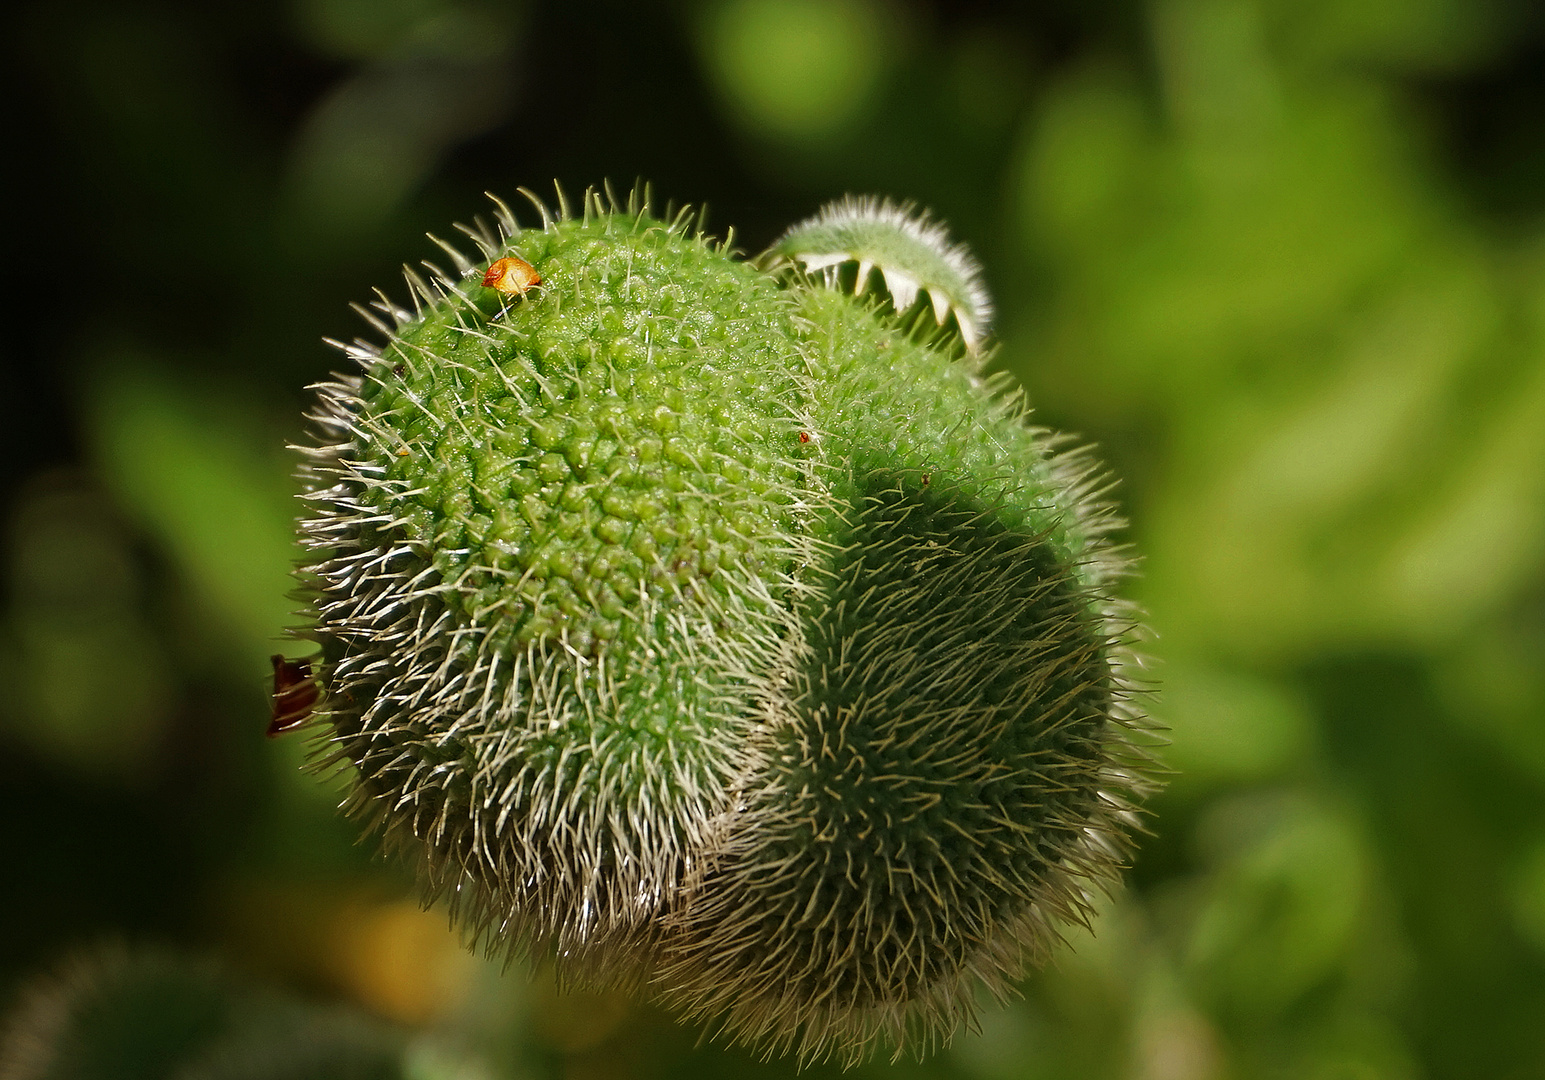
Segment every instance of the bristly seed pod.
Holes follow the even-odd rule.
[[[319,386],[318,444],[307,453],[304,581],[315,600],[307,637],[320,644],[327,763],[352,773],[348,811],[418,862],[429,895],[447,895],[467,934],[495,953],[545,952],[572,981],[631,984],[766,1051],[858,1061],[879,1044],[921,1052],[972,1019],[976,983],[998,994],[1047,954],[1060,924],[1088,919],[1092,894],[1115,879],[1150,771],[1127,655],[1135,617],[1112,594],[1127,562],[1104,538],[1115,525],[1101,472],[1080,452],[1028,424],[1016,392],[981,368],[989,305],[973,261],[935,225],[887,203],[852,200],[791,231],[758,267],[701,236],[687,210],[656,221],[640,191],[623,203],[587,192],[576,215],[561,193],[557,214],[532,196],[543,225],[523,231],[501,202],[497,227],[465,230],[502,282],[518,244],[541,291],[494,313],[464,286],[477,264],[446,244],[460,274],[409,275],[413,310],[380,302],[382,344],[343,346],[361,369]],[[838,256],[880,268],[892,305],[826,286]],[[914,333],[901,317],[923,289],[969,348]]]

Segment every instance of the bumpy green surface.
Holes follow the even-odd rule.
[[[635,645],[660,629],[626,617],[642,598],[701,588],[727,593],[726,579],[761,566],[783,533],[798,437],[792,415],[796,364],[788,306],[767,279],[656,224],[617,235],[613,223],[599,221],[523,238],[522,253],[541,268],[543,287],[500,315],[497,295],[469,284],[478,306],[444,307],[408,328],[385,354],[360,397],[407,451],[389,460],[387,479],[414,494],[406,532],[443,580],[458,582],[446,600],[476,623],[499,626],[490,644],[506,647],[559,637],[581,655],[593,655],[603,641]],[[397,510],[395,492],[378,500]]]
[[[1109,588],[1120,565],[1099,536],[1109,523],[1088,462],[1026,425],[1011,393],[987,383],[953,339],[921,340],[885,306],[814,284],[795,268],[765,274],[681,227],[588,199],[584,214],[476,237],[484,260],[423,286],[380,349],[355,348],[365,371],[322,387],[306,524],[331,754],[357,777],[348,809],[420,862],[429,891],[447,893],[470,934],[495,951],[543,950],[571,980],[644,984],[684,1013],[712,1018],[734,1037],[771,1048],[856,1061],[878,1043],[925,1047],[971,1017],[977,980],[996,993],[1045,953],[1058,921],[1083,917],[1091,890],[1112,876],[1132,817],[1123,794],[1142,790],[1122,653],[1127,626]],[[486,262],[514,251],[537,268],[542,286],[514,301],[477,285]]]

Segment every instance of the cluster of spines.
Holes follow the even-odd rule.
[[[431,233],[426,236],[449,257],[457,273],[451,274],[427,259],[420,264],[430,275],[428,280],[416,269],[405,264],[402,269],[412,310],[401,307],[377,287],[375,299],[368,306],[353,302],[349,307],[388,343],[396,340],[402,331],[423,318],[426,307],[438,307],[454,298],[469,306],[472,300],[465,290],[467,282],[480,275],[485,267],[471,260],[461,248]],[[636,185],[620,200],[608,181],[600,190],[589,188],[581,195],[578,219],[586,226],[593,220],[606,222],[609,231],[614,224],[626,223],[627,231],[637,231],[653,213],[653,196],[648,184]],[[514,242],[523,231],[509,204],[492,192],[484,192],[495,207],[492,226],[481,214],[474,217],[472,224],[457,223],[454,227],[475,245],[486,264],[512,251]],[[713,250],[732,251],[734,235],[732,227],[720,241],[706,233],[706,208],[669,204],[660,224],[668,234],[692,238]],[[557,213],[538,194],[523,186],[516,189],[537,211],[543,233],[551,233],[557,224],[577,217],[562,185],[555,184]],[[359,337],[348,343],[331,338],[322,339],[367,369],[381,358],[383,346]],[[461,320],[461,328],[472,333],[476,328]]]

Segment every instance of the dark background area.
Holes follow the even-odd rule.
[[[252,979],[372,1011],[419,1032],[461,1031],[495,1076],[731,1074],[751,1061],[620,997],[557,994],[548,975],[504,974],[462,953],[441,912],[418,912],[406,871],[375,859],[333,812],[337,789],[300,772],[301,746],[265,739],[267,654],[283,647],[293,488],[285,442],[300,437],[307,385],[345,362],[319,341],[369,332],[346,309],[378,286],[401,297],[399,265],[438,254],[422,235],[487,211],[490,190],[534,221],[513,189],[652,181],[658,199],[709,204],[709,227],[753,254],[824,202],[852,190],[919,200],[980,255],[1000,310],[997,361],[1024,380],[1039,421],[1095,440],[1120,477],[1145,571],[1132,593],[1148,607],[1173,776],[1125,892],[1015,1002],[916,1071],[973,1077],[1533,1077],[1545,1074],[1545,392],[1545,15],[1527,0],[951,3],[916,0],[709,0],[664,4],[325,0],[215,5],[122,1],[17,8],[3,45],[9,187],[0,651],[1,999],[69,952],[112,937],[212,954]]]

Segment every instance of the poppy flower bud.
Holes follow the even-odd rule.
[[[418,863],[429,895],[445,895],[469,936],[496,953],[547,953],[570,981],[632,984],[744,1041],[776,1051],[857,1061],[878,1044],[922,1049],[970,1018],[976,980],[998,993],[1046,954],[1060,923],[1082,920],[1123,859],[1148,763],[1126,648],[1135,623],[1112,591],[1127,562],[1104,538],[1115,522],[1089,456],[1027,423],[1014,390],[981,368],[989,307],[975,264],[933,224],[871,199],[827,212],[755,264],[699,234],[688,212],[655,219],[638,192],[625,203],[587,192],[579,211],[536,204],[542,226],[523,230],[501,203],[497,229],[468,230],[480,259],[447,247],[457,269],[410,276],[412,309],[378,304],[381,343],[345,346],[360,368],[319,386],[315,445],[306,450],[305,585],[311,597],[324,761],[351,773],[348,812]],[[542,285],[508,308],[477,287],[504,260],[517,258]],[[845,260],[879,269],[892,303],[833,285]],[[904,316],[926,291],[942,330]]]

